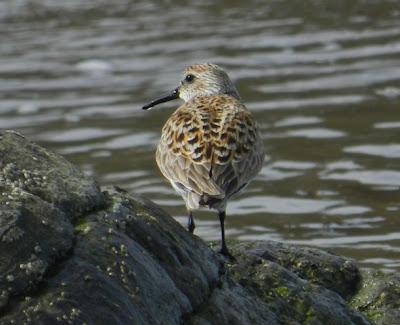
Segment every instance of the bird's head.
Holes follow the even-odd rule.
[[[142,108],[144,109],[148,109],[158,104],[179,98],[183,99],[186,102],[196,97],[223,94],[229,95],[239,99],[241,99],[234,85],[224,70],[217,65],[209,63],[197,64],[191,65],[185,68],[182,79],[179,85],[173,92],[168,95],[153,101]]]

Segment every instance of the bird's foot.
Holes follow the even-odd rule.
[[[219,253],[226,257],[230,262],[236,262],[236,258],[229,252],[228,248],[224,245],[223,245],[220,250]]]
[[[192,235],[194,232],[195,227],[193,223],[189,223],[188,226],[188,230]]]
[[[195,225],[193,216],[192,212],[189,212],[187,227],[188,231],[192,234],[193,234],[195,227]]]

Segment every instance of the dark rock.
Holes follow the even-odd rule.
[[[184,323],[200,325],[201,324],[235,324],[239,325],[244,324],[266,324],[270,325],[281,324],[278,320],[279,316],[274,313],[272,306],[268,305],[254,294],[250,293],[247,289],[226,277],[219,287],[215,288],[207,303],[193,311],[193,313],[184,319]]]
[[[351,300],[351,306],[368,316],[372,323],[382,325],[391,325],[400,324],[400,274],[385,274],[381,272],[364,272],[362,275],[363,280],[361,289],[359,291]]]
[[[37,283],[43,280],[43,276],[48,269],[53,266],[56,258],[63,256],[71,249],[73,240],[73,227],[64,214],[53,206],[28,193],[16,193],[12,204],[7,204],[7,196],[0,195],[0,290],[0,308],[7,306],[8,298],[34,289]]]
[[[0,186],[7,187],[7,191],[11,191],[10,195],[27,192],[40,198],[44,201],[54,204],[58,208],[67,214],[68,218],[74,218],[78,216],[101,206],[103,201],[103,196],[96,183],[92,178],[86,176],[76,167],[60,156],[37,145],[27,140],[21,135],[12,131],[0,132]],[[13,198],[9,198],[8,202],[12,203]]]
[[[301,257],[297,261],[294,256],[288,257],[295,264],[300,264],[309,252],[309,248],[297,248],[270,241],[265,242],[241,243],[235,245],[232,250],[237,259],[237,263],[229,265],[229,275],[240,284],[253,292],[267,304],[278,317],[280,324],[290,324],[295,321],[301,324],[322,324],[329,319],[329,324],[370,324],[367,320],[358,313],[349,310],[343,298],[338,294],[320,285],[316,285],[286,268],[271,260],[277,260],[275,257],[280,255],[284,251],[289,249],[292,253]],[[329,254],[321,251],[313,250],[312,254],[308,255],[310,263],[320,263],[321,267],[332,273],[337,266],[335,255],[328,259]],[[320,255],[325,255],[322,263]],[[343,287],[344,283],[339,283],[338,287]]]
[[[30,142],[14,132],[2,132],[0,139],[0,324],[53,324],[57,322],[76,324],[325,324],[369,324],[361,313],[348,307],[344,299],[355,295],[360,279],[357,267],[350,260],[314,249],[303,248],[271,242],[241,243],[231,246],[238,262],[229,263],[213,251],[199,238],[190,234],[165,212],[152,202],[116,188],[106,188],[101,192],[95,182],[61,157]],[[391,290],[392,311],[395,316],[397,285]],[[379,297],[388,287],[377,287],[374,296]],[[366,306],[369,315],[375,306],[382,309],[382,305]],[[363,311],[363,303],[353,303],[354,307]],[[373,319],[378,323],[384,316]]]
[[[41,281],[45,273],[54,265],[55,259],[66,255],[72,247],[73,239],[73,226],[70,221],[76,216],[91,210],[96,206],[100,206],[103,200],[103,196],[93,179],[84,176],[78,169],[63,158],[40,147],[28,141],[22,136],[14,132],[0,132],[0,262],[0,308],[5,307],[10,297],[35,289],[36,285]]]
[[[261,242],[242,243],[236,247],[241,252],[246,252],[276,263],[311,283],[320,285],[337,293],[346,298],[353,294],[357,288],[360,280],[360,273],[354,261],[317,249],[304,247],[300,249],[296,246],[272,241],[259,241]]]

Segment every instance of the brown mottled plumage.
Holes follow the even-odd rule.
[[[192,233],[195,227],[191,211],[204,207],[217,210],[220,218],[222,234],[222,254],[230,255],[225,243],[224,228],[225,212],[227,201],[245,187],[261,168],[264,158],[263,145],[256,126],[251,114],[240,101],[239,94],[227,75],[221,68],[213,64],[200,64],[187,67],[184,72],[184,78],[178,88],[170,95],[155,101],[143,108],[146,109],[165,101],[180,97],[186,102],[174,112],[163,127],[161,139],[156,152],[156,160],[162,173],[182,196],[189,212],[189,229]]]

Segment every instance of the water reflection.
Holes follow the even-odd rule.
[[[345,153],[346,152],[353,153],[357,153],[371,155],[378,156],[386,158],[400,158],[400,144],[384,144],[382,145],[365,145],[355,146],[344,148]]]
[[[236,200],[229,205],[229,212],[231,211],[235,214],[249,215],[255,213],[262,213],[262,212],[274,214],[305,214],[322,213],[328,208],[343,203],[339,200],[316,200],[284,197],[264,196],[257,196],[253,196]]]
[[[339,173],[333,173],[320,177],[323,179],[337,180],[356,181],[362,184],[371,185],[382,185],[387,186],[391,189],[396,189],[397,186],[400,186],[400,171],[388,170],[366,170],[362,171],[354,171]],[[389,186],[395,186],[394,188]]]

